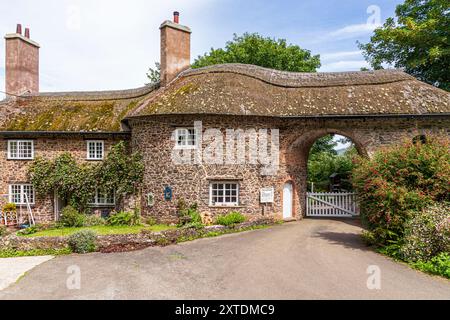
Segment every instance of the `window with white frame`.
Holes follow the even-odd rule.
[[[8,140],[8,159],[16,159],[21,160],[34,159],[34,141],[32,140]]]
[[[98,190],[97,190],[93,198],[89,204],[92,206],[115,206],[115,193],[114,191],[106,192],[102,192]]]
[[[31,205],[35,204],[35,192],[33,186],[29,184],[13,184],[9,186],[9,202],[18,205],[25,205],[29,204]]]
[[[87,141],[87,159],[90,160],[103,160],[104,156],[104,141]]]
[[[195,128],[177,128],[176,131],[176,147],[182,149],[192,149],[196,148],[197,144],[197,134]]]
[[[237,206],[239,203],[239,184],[236,182],[210,182],[210,205],[215,206]]]

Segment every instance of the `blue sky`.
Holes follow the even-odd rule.
[[[238,0],[166,0],[162,1],[134,0],[123,1],[115,0],[18,0],[14,1],[0,0],[2,4],[0,12],[0,33],[5,34],[14,32],[16,23],[31,28],[31,38],[41,44],[41,91],[89,90],[120,89],[138,87],[145,83],[147,69],[159,60],[159,26],[162,21],[172,18],[172,11],[177,10],[181,12],[180,22],[192,28],[192,59],[214,47],[223,47],[226,41],[232,39],[233,33],[256,32],[266,36],[281,38],[321,55],[322,67],[319,71],[343,71],[358,70],[366,64],[356,45],[357,40],[367,42],[374,28],[394,14],[395,8],[402,0],[343,0],[339,1],[323,0],[276,1]],[[0,42],[0,90],[4,91],[4,41]]]

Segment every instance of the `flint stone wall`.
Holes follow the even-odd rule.
[[[421,118],[384,118],[362,118],[342,119],[336,118],[300,119],[242,116],[186,115],[157,116],[130,120],[132,131],[132,149],[141,152],[144,157],[145,171],[141,202],[142,214],[154,217],[161,222],[177,222],[177,202],[183,198],[188,204],[198,203],[200,212],[208,212],[215,216],[237,210],[251,218],[263,216],[282,218],[282,201],[283,187],[286,182],[292,182],[294,197],[293,203],[294,219],[301,219],[305,214],[306,183],[307,163],[310,148],[317,139],[331,133],[346,136],[354,142],[360,154],[370,157],[378,148],[400,142],[404,139],[411,139],[416,136],[433,132],[450,135],[450,119],[445,117]],[[280,163],[278,172],[271,176],[262,174],[261,165],[243,164],[231,165],[203,164],[173,164],[172,155],[175,143],[171,136],[177,127],[194,127],[194,121],[202,121],[203,131],[213,128],[221,129],[225,142],[225,129],[232,129],[274,129],[279,129],[280,137]],[[218,207],[210,206],[209,197],[209,186],[211,181],[235,181],[239,183],[239,205],[235,207]],[[275,191],[275,200],[273,204],[260,204],[260,188],[273,187]],[[173,191],[173,199],[167,202],[164,197],[164,190],[168,185]],[[154,206],[148,206],[145,196],[150,193],[154,195]],[[247,139],[246,145],[247,151],[251,148]]]

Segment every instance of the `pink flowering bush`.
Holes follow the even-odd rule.
[[[396,244],[403,236],[406,222],[414,217],[415,213],[420,211],[436,202],[450,201],[450,139],[446,136],[427,136],[425,143],[418,141],[414,142],[410,140],[377,151],[370,159],[362,157],[356,159],[352,177],[354,188],[358,193],[361,206],[361,216],[364,223],[371,232],[370,237],[372,243],[382,246]]]

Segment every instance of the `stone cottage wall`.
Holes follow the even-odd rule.
[[[133,119],[130,123],[132,127],[132,146],[135,151],[139,151],[144,155],[145,171],[141,205],[143,214],[153,216],[163,222],[172,222],[177,220],[177,202],[182,198],[189,204],[197,203],[201,212],[208,212],[214,216],[234,210],[238,210],[252,218],[263,216],[282,217],[282,196],[284,184],[289,181],[293,183],[295,218],[300,219],[304,216],[306,189],[306,166],[310,148],[317,139],[329,133],[334,133],[346,136],[352,139],[361,154],[370,156],[377,148],[432,131],[444,131],[449,134],[450,120],[445,118],[421,119],[388,118],[339,120],[335,119],[280,119],[265,117],[233,116],[204,116],[186,115],[182,116],[157,116],[145,119]],[[171,156],[175,143],[171,138],[173,131],[178,127],[194,127],[194,121],[202,121],[203,131],[209,128],[218,128],[224,133],[226,129],[280,129],[280,168],[274,176],[261,175],[261,165],[244,164],[236,165],[216,165],[200,164],[174,165]],[[240,202],[238,207],[210,207],[209,202],[209,183],[214,180],[232,180],[240,183]],[[275,200],[273,204],[260,205],[260,188],[275,187]],[[169,185],[173,191],[172,201],[165,201],[163,191]],[[146,197],[149,192],[154,195],[154,206],[147,206]]]
[[[34,140],[35,157],[41,157],[49,159],[53,159],[65,152],[70,152],[79,162],[93,162],[86,160],[86,139],[81,136],[72,136],[68,137],[59,137],[37,138],[31,140]],[[29,183],[27,175],[27,168],[33,160],[7,160],[7,144],[8,139],[4,138],[0,140],[0,170],[1,174],[0,185],[0,194],[4,195],[8,194],[9,184],[16,184]],[[54,196],[51,194],[44,196],[36,194],[35,205],[32,206],[32,210],[37,222],[47,222],[54,221],[55,217],[54,212]],[[97,139],[105,141],[105,155],[115,141],[112,139]],[[1,196],[0,201],[1,206],[7,201],[7,198]],[[22,208],[24,214],[26,211],[26,207]],[[30,138],[23,138],[28,140]]]

